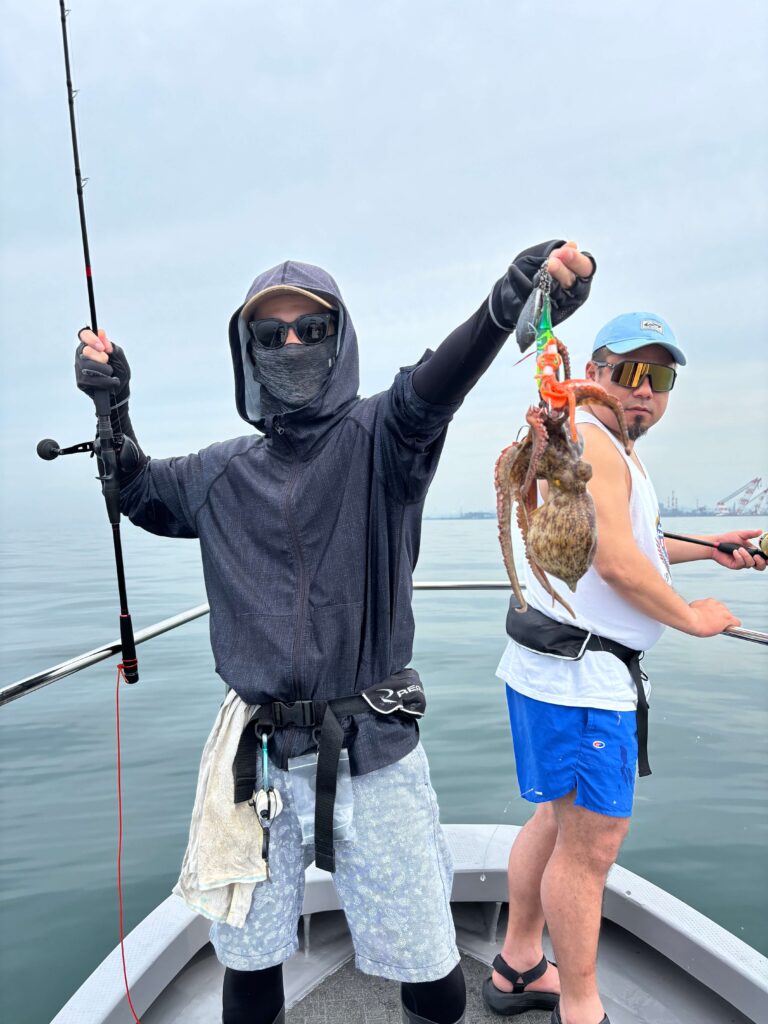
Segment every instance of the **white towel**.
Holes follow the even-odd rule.
[[[210,919],[243,928],[251,902],[254,886],[267,878],[266,865],[261,856],[262,831],[254,810],[247,802],[234,804],[234,781],[232,767],[241,734],[258,707],[246,704],[231,690],[221,707],[203,751],[188,844],[179,879],[173,890],[191,909]]]

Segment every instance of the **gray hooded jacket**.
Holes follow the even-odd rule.
[[[414,627],[411,603],[413,570],[418,560],[423,503],[438,463],[448,424],[460,403],[433,406],[418,396],[412,386],[413,366],[400,370],[387,392],[360,399],[356,332],[334,280],[320,268],[288,261],[256,278],[245,300],[273,284],[293,284],[331,298],[340,310],[338,354],[326,384],[309,404],[284,415],[262,415],[260,385],[254,381],[244,348],[245,326],[237,309],[229,328],[238,413],[259,432],[217,444],[185,457],[149,461],[121,493],[122,510],[136,524],[158,535],[199,538],[210,611],[211,641],[217,672],[248,704],[354,695],[410,664]],[[362,774],[398,760],[416,746],[418,731],[415,722],[369,714],[343,720],[353,773]],[[290,726],[277,731],[271,743],[280,764],[312,747],[311,731]]]

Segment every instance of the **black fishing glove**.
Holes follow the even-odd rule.
[[[75,373],[77,387],[93,399],[96,390],[108,390],[114,394],[113,407],[128,401],[130,393],[130,368],[124,352],[120,346],[114,344],[107,364],[84,358],[82,354],[87,344],[81,341],[76,350]]]
[[[107,390],[112,393],[111,408],[111,422],[116,448],[119,452],[118,465],[121,485],[125,485],[139,473],[148,459],[139,446],[130,418],[128,406],[131,372],[123,348],[113,343],[113,349],[106,364],[85,358],[81,355],[86,345],[82,340],[76,349],[75,374],[77,387],[93,400],[97,391]]]
[[[514,259],[507,272],[495,285],[489,298],[489,313],[498,327],[511,333],[517,324],[522,310],[536,283],[536,276],[552,252],[566,243],[562,240],[553,240],[530,247],[523,251]],[[560,323],[568,317],[587,300],[595,270],[590,278],[578,278],[568,290],[553,278],[550,295],[553,325]],[[591,254],[585,252],[595,267],[596,263]]]

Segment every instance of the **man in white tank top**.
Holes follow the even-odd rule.
[[[580,658],[555,652],[541,653],[510,640],[496,674],[505,679],[521,795],[538,806],[512,847],[509,864],[509,926],[501,953],[482,992],[488,1007],[509,1016],[534,1008],[553,1008],[552,1024],[600,1024],[608,1021],[596,986],[595,965],[605,877],[629,828],[637,760],[637,691],[626,663],[604,650],[584,650]],[[594,562],[570,599],[576,620],[559,610],[526,566],[527,601],[540,613],[636,652],[650,649],[668,625],[700,638],[715,635],[740,622],[722,603],[710,598],[688,603],[672,589],[669,564],[711,557],[727,568],[765,568],[766,561],[741,548],[732,555],[678,541],[664,541],[655,491],[633,444],[664,416],[678,367],[687,362],[668,324],[655,314],[642,312],[619,315],[599,332],[585,373],[619,401],[625,413],[633,449],[627,457],[619,440],[615,415],[602,405],[580,409],[576,415],[584,442],[584,459],[594,470],[588,488],[596,507],[598,543]],[[558,969],[542,958],[542,934],[545,918],[557,957]],[[759,531],[738,531],[706,539],[744,544]]]

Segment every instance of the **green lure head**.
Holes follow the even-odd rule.
[[[536,337],[537,349],[540,353],[547,343],[554,337],[551,316],[551,301],[548,292],[542,292],[542,300],[541,309],[536,327]]]

